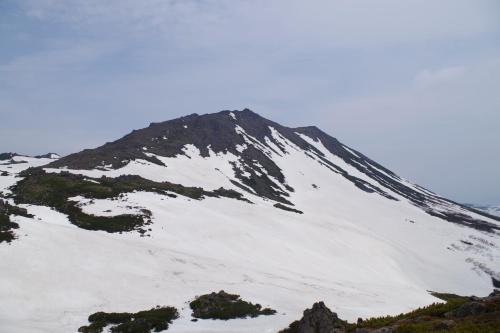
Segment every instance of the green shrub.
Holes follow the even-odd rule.
[[[225,320],[237,318],[256,317],[260,315],[274,315],[276,311],[269,308],[262,309],[261,304],[254,304],[241,300],[239,295],[225,293],[223,290],[218,293],[212,293],[196,297],[190,304],[190,307],[193,311],[193,317],[203,319],[220,319]]]
[[[148,310],[135,313],[114,313],[98,312],[89,316],[88,320],[90,324],[79,328],[78,332],[83,333],[99,333],[103,332],[104,328],[111,325],[110,331],[113,333],[143,333],[158,332],[167,330],[172,321],[178,318],[179,316],[177,309],[173,307],[159,307]]]
[[[167,182],[156,182],[132,175],[121,176],[116,178],[103,177],[99,178],[90,178],[66,172],[56,173],[46,173],[43,169],[29,168],[20,174],[24,178],[11,188],[16,202],[48,206],[68,215],[70,222],[81,228],[89,230],[101,230],[109,232],[124,232],[136,230],[142,233],[146,232],[142,227],[150,223],[150,211],[139,215],[126,214],[108,217],[85,214],[75,202],[68,201],[69,197],[80,196],[88,198],[102,199],[115,198],[122,194],[137,191],[148,191],[172,196],[171,192],[194,199],[202,199],[204,195],[217,197],[222,196],[244,200],[238,192],[221,188],[212,192],[205,191],[201,188],[184,186]]]

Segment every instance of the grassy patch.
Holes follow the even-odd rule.
[[[260,315],[272,315],[276,313],[274,309],[266,308],[262,309],[261,304],[254,304],[241,300],[239,295],[233,294],[229,294],[221,290],[220,292],[203,295],[198,297],[190,303],[190,307],[193,311],[193,317],[203,319],[220,319],[225,320],[237,318],[256,317]]]
[[[149,191],[163,194],[169,191],[195,199],[202,199],[204,192],[202,188],[192,187],[185,187],[181,185],[164,182],[156,182],[132,175],[127,175],[114,178],[107,177],[95,178],[90,178],[65,172],[57,173],[47,173],[41,169],[30,168],[20,174],[24,179],[14,186],[14,192],[17,198],[43,204],[48,204],[55,207],[63,205],[68,197],[80,195],[89,198],[103,199],[116,197],[120,194],[136,191]]]
[[[99,333],[103,332],[104,328],[111,325],[110,331],[113,333],[141,333],[160,332],[168,329],[173,320],[177,319],[179,316],[177,309],[173,307],[161,307],[157,307],[146,311],[142,311],[135,313],[114,313],[98,312],[89,316],[88,320],[90,324],[79,328],[77,332],[84,333]]]
[[[221,188],[212,192],[208,192],[198,187],[188,187],[167,182],[156,182],[142,178],[138,176],[129,175],[112,178],[107,177],[95,178],[90,178],[65,172],[57,173],[46,173],[43,169],[35,168],[30,168],[19,174],[24,178],[11,188],[16,202],[48,206],[68,215],[70,221],[78,227],[89,230],[101,230],[109,232],[124,232],[136,230],[141,233],[146,233],[144,226],[150,223],[150,213],[146,211],[140,215],[126,214],[108,217],[85,214],[75,202],[68,201],[69,197],[80,196],[88,198],[101,199],[114,198],[122,194],[137,191],[148,191],[172,196],[172,192],[194,199],[201,199],[206,195],[217,197],[221,196],[245,200],[238,192]]]
[[[395,316],[391,316],[372,318],[349,325],[348,332],[354,332],[358,329],[363,328],[368,332],[385,327],[391,327],[393,333],[433,333],[444,332],[467,333],[500,333],[500,293],[494,294],[484,298],[471,297],[467,297],[446,293],[433,293],[431,294],[447,302],[443,303],[435,303],[428,306],[417,309],[413,311]]]
[[[78,206],[76,202],[68,201],[68,198],[79,195],[90,198],[97,198],[101,199],[114,197],[119,194],[121,190],[130,184],[117,182],[118,186],[113,186],[111,181],[103,184],[87,181],[83,176],[66,173],[57,174],[47,173],[40,169],[29,169],[21,174],[25,178],[18,182],[12,189],[16,203],[24,203],[48,206],[68,215],[69,220],[75,225],[81,228],[89,230],[101,230],[109,232],[123,232],[136,230],[142,233],[146,232],[142,227],[150,223],[146,214],[140,215],[124,214],[110,217],[104,216],[97,216],[86,214]],[[108,179],[100,179],[104,181]]]
[[[432,317],[444,318],[444,314],[448,312],[456,309],[467,302],[468,298],[459,296],[457,297],[452,297],[445,303],[434,303],[428,306],[422,307],[410,312],[401,314],[394,316],[390,316],[376,317],[365,320],[357,324],[356,328],[378,328],[391,325],[403,320],[413,320],[416,318],[425,316]],[[444,296],[445,295],[452,295],[450,294],[440,294]]]

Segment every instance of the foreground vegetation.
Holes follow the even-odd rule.
[[[146,311],[142,311],[135,313],[114,313],[98,312],[93,314],[88,317],[89,325],[80,327],[77,332],[84,333],[102,333],[107,326],[111,326],[110,332],[115,333],[142,333],[159,332],[167,330],[172,321],[178,318],[179,316],[177,309],[173,307],[161,307],[157,307]]]
[[[261,304],[253,304],[240,299],[240,296],[235,294],[229,294],[223,291],[219,291],[218,293],[212,292],[214,293],[199,296],[190,303],[190,307],[193,311],[192,317],[203,319],[220,319],[225,320],[237,318],[256,317],[260,315],[272,315],[276,313],[276,311],[269,308],[262,309]]]
[[[389,316],[359,320],[357,324],[349,324],[346,332],[366,333],[385,328],[386,332],[403,333],[431,333],[435,332],[474,333],[500,333],[500,291],[495,291],[487,297],[482,298],[474,297],[467,297],[451,294],[433,293],[433,295],[445,301],[444,303],[434,303],[428,306],[420,308],[410,312],[393,316]]]
[[[322,302],[315,303],[311,309],[306,309],[301,319],[293,322],[285,329],[278,333],[392,333],[442,333],[446,332],[461,333],[500,333],[500,291],[496,290],[488,296],[480,298],[475,296],[467,297],[442,293],[431,293],[436,297],[446,302],[435,303],[410,312],[397,315],[372,318],[366,320],[358,319],[357,323],[352,324],[342,320]]]

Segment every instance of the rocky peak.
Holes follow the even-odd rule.
[[[166,167],[165,172],[169,171],[164,158],[173,158],[184,155],[188,156],[188,150],[206,159],[218,154],[225,157],[234,172],[231,179],[232,184],[242,190],[276,202],[290,206],[295,205],[291,197],[295,190],[289,183],[282,168],[286,167],[286,156],[296,152],[301,153],[349,181],[360,190],[397,201],[403,198],[424,210],[429,214],[449,221],[489,232],[500,229],[497,225],[477,218],[467,213],[468,208],[440,197],[431,192],[406,181],[361,153],[348,147],[315,126],[292,128],[284,126],[267,119],[248,109],[240,111],[225,110],[216,113],[199,115],[195,113],[184,117],[157,123],[152,123],[146,128],[134,131],[117,140],[94,149],[88,149],[59,159],[49,164],[52,168],[85,169],[99,169],[103,170],[118,169],[139,160]],[[476,212],[492,219],[500,219],[488,215]]]

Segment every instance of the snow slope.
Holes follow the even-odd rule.
[[[467,204],[469,207],[483,211],[491,215],[500,217],[500,205],[479,205]]]
[[[243,185],[241,177],[251,177],[253,171],[264,175],[268,170],[257,162],[249,172],[240,155],[234,152],[214,151],[209,147],[205,157],[195,145],[185,144],[181,153],[173,156],[150,155],[161,161],[163,165],[136,158],[119,168],[74,169],[46,167],[49,172],[67,171],[93,178],[134,174],[156,181],[165,181],[212,190],[222,187],[239,191],[253,203],[227,198],[208,198],[196,200],[181,196],[174,197],[146,192],[131,192],[116,200],[73,197],[87,214],[115,215],[147,208],[153,213],[150,237],[142,237],[137,233],[111,234],[100,231],[87,231],[73,226],[64,215],[46,207],[23,205],[35,218],[15,217],[19,224],[18,239],[9,245],[0,244],[0,332],[44,332],[59,333],[76,332],[90,314],[99,311],[134,311],[148,309],[158,304],[175,306],[181,310],[181,318],[174,322],[168,332],[276,332],[301,316],[302,310],[321,299],[342,318],[352,320],[363,317],[398,313],[437,301],[428,290],[466,294],[487,295],[492,289],[491,276],[500,277],[500,240],[498,231],[485,231],[450,222],[430,214],[393,188],[389,188],[330,151],[321,140],[299,132],[296,136],[316,149],[304,150],[274,127],[269,128],[271,135],[263,139],[250,135],[242,126],[235,124],[234,129],[246,142],[235,147],[240,154],[250,147],[257,147],[279,167],[284,176],[284,182],[270,176],[273,188],[288,193],[288,199],[303,215],[273,207],[276,202]],[[240,294],[242,298],[278,310],[278,315],[226,321],[200,320],[192,323],[187,303],[196,295],[221,290]],[[496,226],[500,222],[471,212],[450,202],[435,200],[436,210],[463,213]],[[380,188],[396,200],[362,190],[328,163],[336,166],[372,186]],[[46,159],[28,159],[26,164],[0,165],[0,171],[8,170],[14,174],[31,165],[45,165]],[[392,174],[386,175],[395,181],[427,195],[432,193]],[[16,177],[0,177],[1,191],[15,183]],[[236,122],[240,114],[235,112],[225,115]]]

